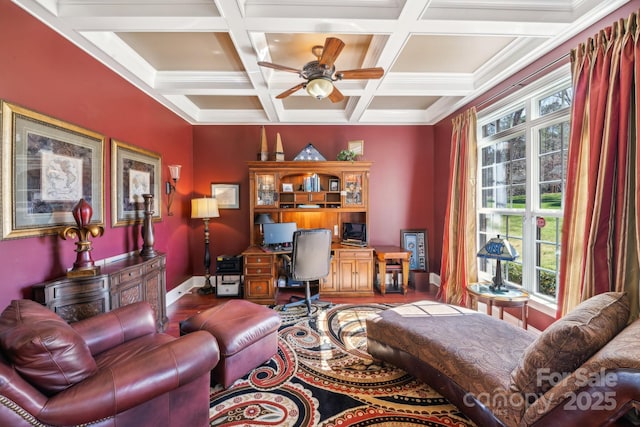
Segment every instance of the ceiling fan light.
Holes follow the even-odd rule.
[[[332,93],[333,89],[333,85],[331,81],[325,78],[317,78],[308,82],[306,86],[306,90],[309,95],[313,97],[318,99],[322,99],[328,97]]]

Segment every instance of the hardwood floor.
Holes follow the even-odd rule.
[[[229,300],[229,298],[218,298],[214,295],[199,295],[196,288],[191,291],[184,295],[167,308],[167,314],[169,318],[169,324],[166,333],[175,336],[179,336],[179,322],[189,317],[198,312]],[[354,297],[348,298],[344,297],[338,298],[339,297],[326,298],[326,300],[336,303],[364,303],[375,302],[404,303],[427,299],[434,300],[437,290],[434,286],[431,286],[428,292],[417,291],[410,287],[407,294],[403,295],[398,293],[386,293],[383,297],[377,290],[372,297]],[[287,303],[289,298],[293,293],[289,291],[280,291],[277,297],[277,304]]]

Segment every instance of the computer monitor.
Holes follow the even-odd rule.
[[[293,234],[297,229],[297,224],[294,222],[288,222],[284,223],[271,223],[263,224],[264,240],[264,246],[286,245],[291,244],[293,240]]]
[[[366,228],[366,224],[362,223],[354,223],[348,222],[343,224],[343,234],[342,239],[345,241],[352,241],[356,240],[362,242],[367,242]]]

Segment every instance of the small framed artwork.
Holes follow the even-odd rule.
[[[354,141],[349,141],[348,144],[348,150],[354,153],[358,156],[360,156],[364,155],[364,141],[362,140],[358,140]]]
[[[337,179],[329,179],[329,191],[336,192],[334,191],[339,191],[339,180]]]
[[[102,226],[104,221],[104,136],[97,133],[7,102],[0,102],[0,127],[2,131],[2,174],[2,238],[6,239],[55,234],[60,227],[76,224],[71,211],[81,198],[91,205],[93,213],[91,223]]]
[[[293,192],[293,184],[291,183],[283,183],[282,186],[282,191],[285,192]]]
[[[411,230],[400,230],[400,239],[402,248],[411,252],[409,266],[411,270],[419,270],[428,271],[428,246],[427,231],[424,229],[415,229]]]
[[[219,209],[239,209],[239,198],[240,184],[211,184],[211,191],[212,197],[217,199]]]
[[[154,195],[152,221],[159,221],[161,217],[160,200],[161,192],[161,158],[159,154],[116,140],[112,140],[111,170],[112,178],[111,204],[112,218],[112,226],[121,226],[139,223],[143,222],[144,212],[144,203],[143,194],[150,194]]]

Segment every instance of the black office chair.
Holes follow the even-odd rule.
[[[330,273],[332,235],[330,230],[326,229],[301,229],[294,232],[291,258],[285,254],[285,259],[288,258],[288,276],[291,280],[304,282],[305,290],[305,297],[292,296],[289,303],[284,305],[282,309],[284,311],[290,307],[301,305],[306,303],[309,315],[311,312],[312,301],[331,305],[328,303],[319,301],[319,293],[311,295],[311,287],[310,282],[316,280],[320,280],[326,277]]]

